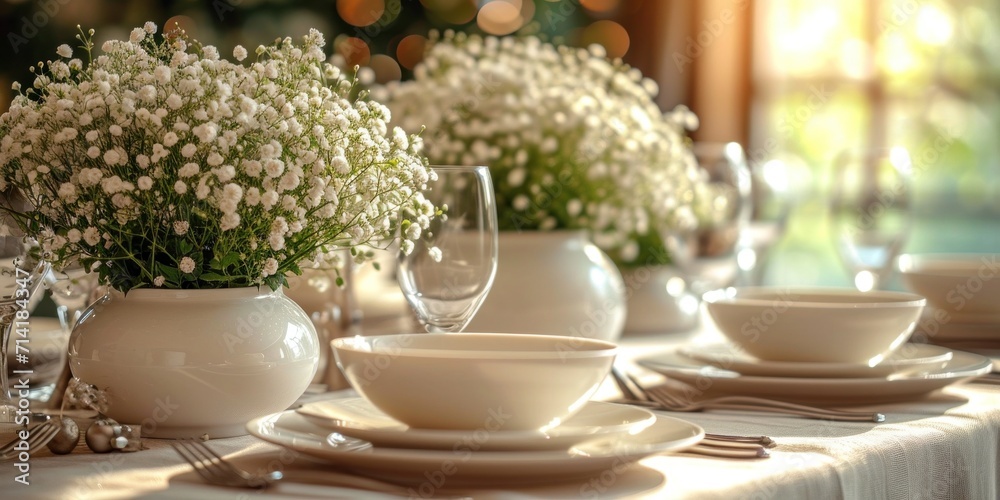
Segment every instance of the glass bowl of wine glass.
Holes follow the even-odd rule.
[[[464,329],[481,305],[490,289],[496,272],[498,251],[498,234],[495,197],[488,167],[432,166],[430,170],[431,178],[424,193],[425,198],[441,211],[421,233],[409,253],[400,251],[398,259],[397,278],[404,295],[421,324],[429,332],[459,332]]]

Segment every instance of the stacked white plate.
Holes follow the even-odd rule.
[[[964,348],[969,347],[1000,348],[1000,254],[907,254],[899,258],[898,265],[904,282],[909,289],[927,298],[928,303],[913,338],[939,344]]]
[[[638,361],[640,365],[695,387],[707,396],[726,395],[753,396],[824,405],[857,405],[916,399],[948,385],[987,373],[992,369],[991,360],[980,355],[928,344],[904,344],[893,355],[876,365],[841,363],[766,361],[750,356],[732,343],[686,346],[677,352],[648,357]]]
[[[410,428],[387,416],[362,397],[309,403],[300,408],[263,417],[249,422],[247,428],[252,435],[356,473],[400,483],[421,484],[432,476],[446,478],[448,486],[545,483],[588,476],[655,454],[680,451],[699,442],[705,434],[700,427],[678,419],[657,415],[640,408],[610,403],[590,402],[577,414],[561,424],[543,431],[507,431],[487,425],[478,430],[438,430]],[[335,446],[344,437],[370,442],[372,446],[360,450]]]
[[[965,348],[991,348],[1000,349],[1000,315],[984,314],[959,314],[931,307],[927,307],[914,334],[915,338],[935,344]]]

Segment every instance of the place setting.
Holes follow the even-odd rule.
[[[940,346],[908,342],[925,305],[926,300],[915,294],[889,291],[861,292],[844,289],[746,287],[721,289],[705,295],[705,306],[726,342],[685,345],[675,351],[639,358],[637,363],[674,381],[690,385],[694,395],[703,399],[724,396],[754,397],[833,407],[863,405],[919,399],[938,389],[988,374],[992,368],[991,360],[981,355]]]
[[[567,338],[533,335],[451,334],[447,335],[403,334],[399,335],[339,339],[333,342],[337,359],[351,383],[363,397],[309,403],[300,408],[258,418],[247,424],[247,430],[254,436],[360,474],[401,483],[421,482],[428,471],[445,470],[450,485],[525,484],[583,477],[654,454],[679,451],[699,443],[705,434],[698,425],[631,406],[588,400],[606,376],[618,348],[611,344],[595,340],[574,342],[575,348],[567,349]],[[366,378],[366,369],[392,352],[392,359],[375,378]]]
[[[633,406],[589,400],[606,378],[619,349],[614,343],[594,339],[528,334],[461,333],[489,290],[496,267],[496,214],[492,201],[489,173],[485,168],[433,167],[436,179],[426,193],[436,206],[448,206],[448,214],[433,223],[408,252],[400,252],[397,275],[403,293],[427,333],[342,337],[330,342],[338,366],[360,397],[320,401],[254,419],[245,425],[249,434],[354,473],[402,484],[420,483],[437,470],[447,477],[448,486],[532,484],[579,478],[626,465],[653,454],[676,452],[700,443],[705,432],[695,424]]]

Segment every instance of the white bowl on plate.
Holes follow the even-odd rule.
[[[924,298],[910,293],[882,291],[860,292],[852,289],[820,288],[745,287],[720,289],[703,295],[706,308],[721,332],[732,342],[754,357],[769,361],[863,363],[873,366],[878,364],[909,338],[926,303]]]
[[[386,414],[413,428],[482,430],[486,432],[502,430],[542,430],[556,426],[582,409],[608,373],[618,348],[612,343],[587,338],[525,334],[456,333],[452,334],[409,334],[340,338],[331,342],[338,365],[355,390]]]
[[[993,322],[1000,322],[1000,254],[904,254],[897,259],[897,266],[908,289],[927,298],[929,305],[936,309],[948,312],[952,320],[960,321],[979,322],[986,318]]]

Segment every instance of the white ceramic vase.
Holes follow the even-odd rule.
[[[318,367],[319,349],[315,328],[303,310],[279,290],[274,292],[265,287],[203,290],[136,289],[124,294],[114,291],[84,311],[70,338],[69,355],[72,375],[107,392],[110,404],[106,415],[122,424],[141,425],[143,437],[179,438],[207,435],[212,438],[247,434],[243,426],[250,419],[286,409],[304,392]]]
[[[626,317],[626,302],[621,274],[610,259],[580,231],[546,231],[514,232],[500,232],[498,267],[493,285],[485,301],[465,331],[499,333],[528,333],[575,336],[614,341],[620,337]]]
[[[690,291],[688,285],[676,267],[665,265],[629,268],[622,270],[626,291],[628,312],[624,330],[626,334],[635,333],[673,333],[693,331],[699,324],[700,299]]]

